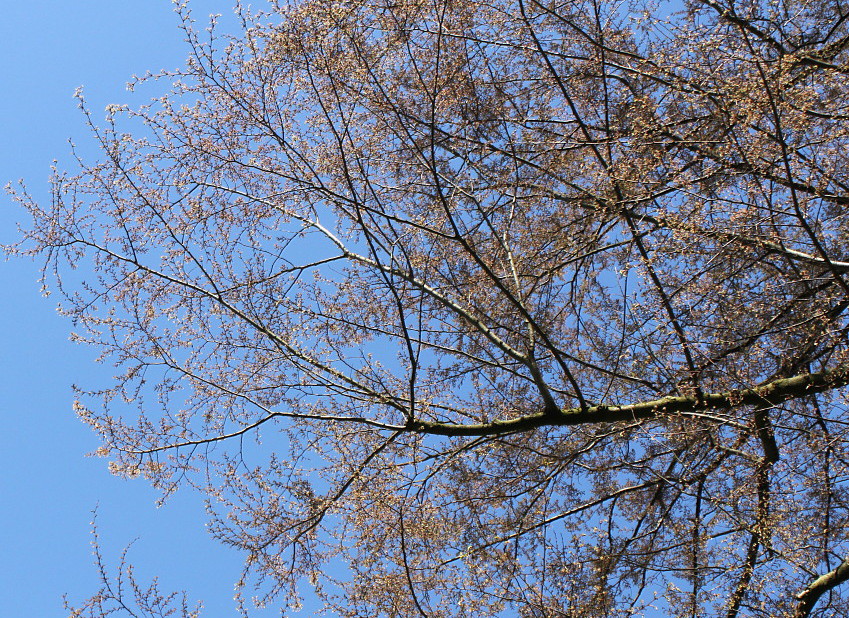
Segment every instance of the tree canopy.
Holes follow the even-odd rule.
[[[849,383],[849,8],[844,0],[569,0],[292,0],[257,11],[237,6],[244,30],[235,36],[197,28],[185,6],[178,9],[191,51],[184,69],[138,80],[170,85],[147,106],[109,106],[104,123],[85,110],[103,157],[56,173],[49,205],[15,193],[33,217],[16,251],[42,256],[48,288],[59,291],[79,341],[97,347],[119,369],[114,383],[81,392],[76,411],[98,432],[116,473],[146,476],[166,492],[185,484],[209,494],[213,535],[246,555],[243,590],[259,590],[260,602],[296,606],[307,588],[338,616],[764,616],[849,616],[849,403],[842,388]]]

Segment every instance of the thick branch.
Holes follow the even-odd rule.
[[[466,425],[415,420],[408,424],[408,429],[421,433],[451,436],[476,436],[493,435],[530,430],[541,426],[566,426],[647,419],[666,414],[684,414],[713,409],[726,409],[743,405],[774,405],[797,398],[843,387],[849,383],[849,365],[841,365],[835,369],[774,380],[748,389],[703,394],[699,396],[672,396],[626,405],[595,405],[582,410],[578,408],[567,409],[555,414],[544,412],[507,420],[498,420],[488,423]]]
[[[820,576],[806,586],[806,588],[795,596],[798,602],[794,615],[793,613],[794,618],[807,618],[822,595],[849,579],[849,559],[844,559],[836,568]]]

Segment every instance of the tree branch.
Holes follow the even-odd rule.
[[[793,618],[807,618],[822,595],[848,580],[849,580],[849,558],[842,561],[836,568],[818,577],[806,586],[804,590],[794,596],[798,602]]]
[[[685,414],[708,409],[726,409],[743,405],[774,405],[797,398],[843,387],[849,383],[849,363],[833,369],[814,373],[807,373],[775,380],[747,389],[688,396],[672,396],[626,405],[595,405],[585,409],[577,408],[566,409],[557,414],[543,412],[507,420],[497,420],[487,423],[466,425],[415,420],[408,424],[408,429],[420,433],[451,436],[483,436],[525,431],[544,426],[569,426],[653,418],[660,415]]]

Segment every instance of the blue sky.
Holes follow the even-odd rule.
[[[107,560],[114,564],[121,549],[136,538],[129,555],[143,581],[157,575],[164,589],[187,588],[190,600],[204,599],[207,616],[232,615],[233,584],[241,567],[241,557],[212,541],[205,533],[201,497],[183,492],[159,509],[154,505],[157,494],[142,481],[126,481],[109,476],[104,460],[84,456],[98,446],[94,436],[72,415],[72,383],[90,384],[109,369],[94,364],[95,352],[68,342],[70,324],[56,314],[54,300],[39,295],[37,263],[16,259],[0,264],[0,350],[2,425],[0,433],[0,606],[4,617],[63,617],[62,594],[79,601],[97,589],[97,574],[91,562],[89,527],[92,509],[98,507],[98,521]],[[81,85],[92,110],[101,111],[106,104],[132,101],[123,86],[132,74],[178,66],[186,53],[169,0],[82,0],[78,2],[33,0],[5,3],[0,28],[0,106],[2,139],[0,149],[0,179],[3,183],[23,178],[34,196],[46,199],[51,161],[70,164],[69,138],[85,153],[93,150],[72,94]],[[0,243],[15,240],[15,224],[24,216],[4,195],[0,218]],[[230,0],[194,0],[191,5],[199,21],[211,12],[230,13]]]

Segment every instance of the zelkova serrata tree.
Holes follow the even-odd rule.
[[[503,0],[300,0],[255,13],[239,8],[244,30],[233,38],[198,32],[181,8],[191,55],[165,95],[138,109],[111,107],[105,125],[89,120],[103,159],[55,176],[52,203],[44,206],[17,192],[33,219],[18,250],[39,255],[81,339],[122,369],[112,388],[83,395],[78,411],[99,434],[117,472],[146,475],[166,490],[187,483],[210,494],[215,536],[246,553],[245,585],[259,585],[267,601],[294,604],[309,581],[334,616],[849,616],[849,444],[846,387],[849,382],[849,4],[836,0],[635,2]],[[145,123],[136,135],[124,133],[117,121]]]

